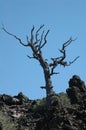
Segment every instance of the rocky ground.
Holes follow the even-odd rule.
[[[0,95],[0,130],[86,130],[86,88],[85,83],[81,80],[79,76],[74,75],[69,81],[69,88],[65,91],[68,93],[55,94],[55,95],[52,100],[52,106],[48,109],[46,109],[46,100],[45,98],[38,100],[31,100],[27,97],[21,92],[16,96],[11,96],[4,94]]]

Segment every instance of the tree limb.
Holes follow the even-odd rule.
[[[38,35],[39,35],[39,31],[45,26],[43,25],[40,26],[40,27],[36,32],[35,38],[36,40],[35,44],[39,42]]]
[[[13,34],[9,32],[3,27],[2,26],[2,30],[11,36],[12,36],[18,40],[20,44],[27,47],[28,46],[30,45],[28,44],[24,44],[21,40],[20,38]]]
[[[39,87],[42,89],[46,89],[46,87],[44,86]]]
[[[31,37],[30,42],[33,43],[34,37],[33,33],[35,28],[34,25],[31,31]]]
[[[32,59],[35,58],[28,55],[26,56],[30,59]]]
[[[69,64],[68,62],[66,66],[69,66],[75,62],[80,56],[78,56],[72,61],[70,61]]]
[[[69,62],[69,63],[66,61],[64,61],[66,57],[66,47],[71,44],[72,41],[76,41],[74,40],[76,39],[73,40],[71,37],[67,42],[63,43],[62,48],[59,50],[62,54],[62,56],[54,58],[51,58],[52,61],[53,62],[48,65],[51,67],[51,75],[55,74],[54,73],[54,71],[57,66],[57,65],[61,65],[65,67],[65,66],[69,66],[75,62],[79,57],[78,55],[74,60]]]
[[[44,37],[44,42],[40,47],[40,49],[44,47],[44,46],[47,42],[46,38],[50,30],[48,30]]]

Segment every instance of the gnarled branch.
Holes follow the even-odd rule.
[[[78,55],[73,61],[66,62],[68,61],[64,61],[66,57],[66,47],[71,44],[72,41],[76,41],[74,40],[76,39],[73,40],[71,37],[69,40],[62,44],[62,48],[59,50],[62,54],[62,56],[54,58],[51,58],[52,61],[53,62],[48,65],[51,67],[51,74],[53,75],[54,74],[58,74],[54,72],[55,68],[59,65],[61,65],[65,67],[65,66],[69,66],[75,62],[79,57]]]

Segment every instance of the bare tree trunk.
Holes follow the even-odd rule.
[[[46,97],[47,105],[46,103],[47,107],[47,108],[51,106],[51,98],[53,95],[53,87],[50,75],[50,71],[48,69],[47,71],[45,67],[44,74],[46,84],[45,82],[46,87],[45,85],[46,93]]]
[[[49,64],[46,62],[47,61],[43,59],[42,54],[40,55],[39,53],[40,57],[39,55],[40,59],[39,57],[40,66],[41,65],[43,69],[45,82],[45,86],[44,86],[40,88],[44,88],[46,91],[46,99],[47,103],[46,104],[47,108],[51,106],[51,99],[53,92],[53,87],[51,77],[51,73],[49,68]]]

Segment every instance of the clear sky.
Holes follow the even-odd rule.
[[[42,69],[37,61],[28,59],[29,58],[25,55],[31,55],[31,51],[29,48],[25,48],[19,44],[17,40],[3,32],[1,28],[3,23],[5,25],[6,29],[19,37],[24,41],[26,42],[26,35],[30,36],[30,32],[33,25],[37,28],[42,24],[45,24],[45,30],[50,29],[50,32],[47,38],[48,41],[46,46],[44,47],[43,52],[43,56],[46,58],[55,57],[53,56],[57,57],[59,53],[58,48],[59,50],[62,44],[62,43],[69,39],[72,35],[73,39],[77,37],[77,40],[73,42],[69,47],[68,45],[67,52],[68,56],[67,59],[68,61],[73,60],[76,56],[80,56],[80,57],[75,63],[70,66],[65,68],[61,67],[57,67],[56,71],[61,73],[58,75],[53,76],[52,80],[53,82],[54,89],[57,93],[61,92],[65,92],[68,87],[68,82],[71,77],[75,74],[80,76],[82,80],[86,81],[86,73],[85,69],[86,63],[85,55],[86,49],[86,0],[0,0],[0,94],[6,93],[7,94],[16,95],[21,91],[30,98],[34,99],[35,98],[41,98],[45,96],[45,90],[41,90],[40,87],[41,86],[45,84],[43,73]]]

